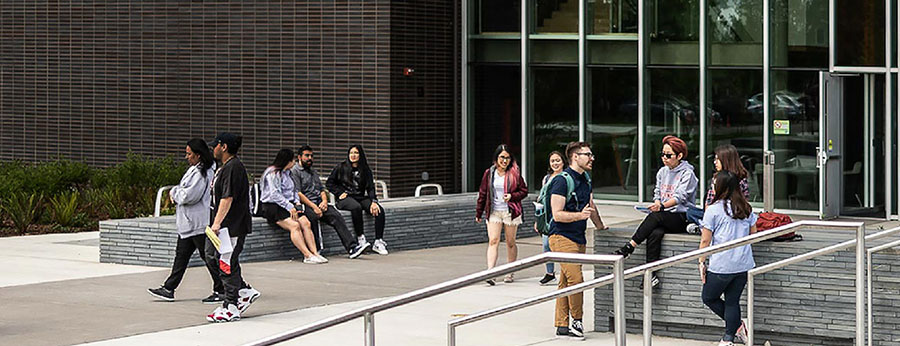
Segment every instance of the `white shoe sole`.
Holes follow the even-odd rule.
[[[249,302],[241,307],[239,307],[239,312],[240,310],[241,314],[245,313],[249,308],[261,295],[261,293],[257,293],[249,298]]]
[[[162,296],[154,293],[148,289],[147,292],[152,296],[158,299],[163,300],[168,302],[172,302],[176,300],[175,299]]]
[[[361,249],[357,251],[350,254],[349,253],[349,258],[352,259],[358,258],[360,256],[365,252],[370,249],[371,249],[372,245],[371,243],[366,243],[365,246],[361,247]]]

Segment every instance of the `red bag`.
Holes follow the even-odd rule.
[[[792,219],[788,215],[771,212],[763,212],[758,215],[758,219],[756,223],[757,231],[763,231],[786,225],[792,223]],[[779,242],[790,241],[798,241],[802,240],[802,236],[794,232],[790,232],[777,237],[768,240]]]

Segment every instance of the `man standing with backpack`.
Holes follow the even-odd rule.
[[[571,164],[551,181],[549,189],[551,220],[549,224],[549,241],[552,252],[586,253],[586,220],[590,218],[598,230],[606,229],[594,204],[592,197],[592,188],[589,172],[592,168],[594,157],[589,144],[585,142],[573,142],[567,145],[566,154]],[[558,298],[556,302],[555,316],[556,336],[584,339],[583,314],[583,292],[566,297]],[[563,289],[583,282],[582,268],[581,264],[560,263],[560,274],[558,288]],[[571,326],[569,322],[570,314],[572,318]]]

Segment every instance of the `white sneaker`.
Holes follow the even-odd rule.
[[[386,243],[381,239],[376,239],[372,247],[372,250],[381,255],[388,255],[388,251],[386,248]]]
[[[316,256],[321,263],[327,263],[329,262],[328,259],[320,255],[319,255],[317,256]]]
[[[718,345],[719,346],[734,346],[734,343],[730,341],[727,341],[721,340]]]
[[[256,300],[262,295],[259,291],[252,288],[245,288],[239,290],[239,295],[237,305],[237,307],[240,311],[240,313],[244,313],[250,306]]]
[[[214,311],[209,314],[208,314],[206,318],[208,322],[216,322],[215,318],[216,314],[220,313],[220,309],[221,310],[224,308],[222,306],[218,306]]]
[[[358,235],[357,242],[358,240],[358,244],[363,244],[367,243],[367,241],[365,236],[364,234],[359,236]]]
[[[694,223],[691,223],[686,226],[686,232],[689,234],[697,235],[701,234],[700,226]]]
[[[748,332],[746,326],[746,320],[742,319],[741,324],[736,333],[736,338],[743,343],[746,344],[749,339]]]
[[[306,257],[303,261],[303,263],[308,264],[321,264],[325,263],[321,261],[318,257],[314,256],[309,256],[311,257]]]
[[[240,311],[235,304],[229,304],[227,308],[218,307],[212,314],[212,318],[214,322],[219,323],[237,321],[241,319]]]

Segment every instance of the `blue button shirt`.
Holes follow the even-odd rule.
[[[564,211],[571,212],[579,212],[591,201],[592,195],[592,188],[586,177],[570,168],[567,168],[563,171],[568,173],[574,179],[574,192],[575,198],[568,198],[564,207]],[[578,244],[586,244],[585,232],[587,223],[586,219],[569,223],[560,223],[553,220],[550,224],[550,234],[556,234],[561,235],[569,239]],[[561,174],[554,177],[550,184],[549,190],[551,195],[557,195],[565,197],[568,189],[566,180]]]
[[[726,201],[718,201],[714,204],[707,207],[703,219],[700,224],[703,228],[711,230],[713,234],[712,245],[717,245],[748,236],[750,229],[757,222],[757,215],[751,212],[750,216],[744,219],[735,219],[730,216],[730,205],[727,206],[729,213],[726,215]],[[746,272],[755,267],[751,245],[746,245],[711,255],[708,271],[718,274],[732,274]]]

